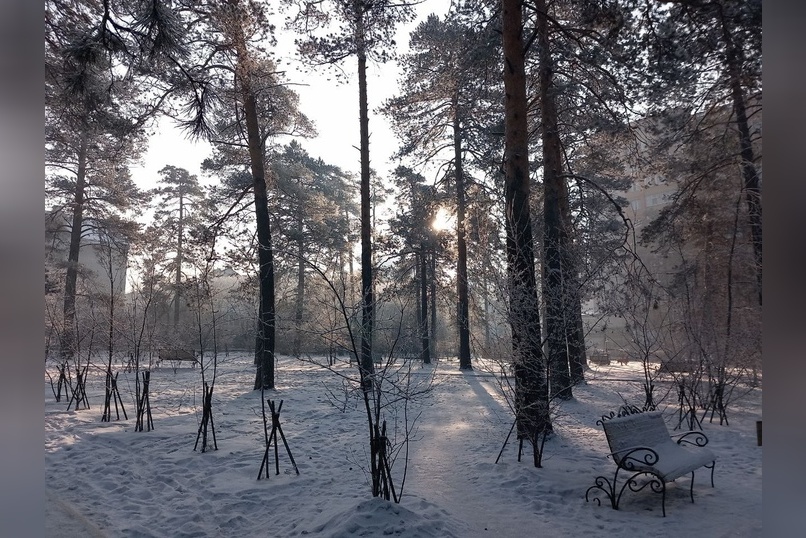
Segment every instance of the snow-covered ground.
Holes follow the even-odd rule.
[[[91,410],[66,411],[67,401],[55,402],[49,383],[44,382],[46,442],[46,527],[48,536],[185,536],[323,536],[488,537],[555,536],[762,536],[762,448],[756,445],[756,421],[761,418],[761,389],[753,390],[730,408],[730,426],[705,423],[704,429],[718,458],[713,489],[705,469],[695,473],[695,504],[690,503],[687,476],[667,486],[666,519],[661,516],[660,496],[648,490],[625,494],[619,511],[585,500],[585,492],[598,475],[611,476],[614,469],[598,419],[624,402],[642,402],[638,364],[603,366],[589,372],[587,384],[574,388],[575,398],[556,409],[555,436],[546,443],[543,469],[532,466],[531,447],[525,446],[522,461],[517,462],[517,442],[510,440],[498,464],[494,463],[512,424],[512,415],[491,374],[480,369],[461,373],[455,361],[414,368],[411,375],[419,380],[434,379],[433,388],[410,405],[409,417],[419,416],[410,446],[408,468],[400,455],[392,470],[398,490],[405,472],[402,502],[395,504],[372,498],[366,475],[366,416],[355,397],[339,410],[342,382],[338,374],[284,357],[279,359],[276,389],[265,396],[283,403],[280,422],[299,470],[298,476],[280,444],[280,474],[275,476],[273,454],[270,479],[256,480],[265,449],[259,391],[250,390],[255,374],[249,353],[221,357],[212,406],[218,450],[193,451],[201,415],[201,386],[198,368],[162,369],[152,371],[150,398],[155,429],[150,432],[134,432],[133,374],[120,373],[118,383],[130,419],[102,423],[103,372],[91,373],[87,388]],[[673,397],[665,411],[671,429],[676,423]],[[348,365],[336,366],[349,374]]]

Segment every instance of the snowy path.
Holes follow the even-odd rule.
[[[453,517],[467,524],[466,537],[485,531],[496,532],[496,521],[489,518],[493,500],[489,498],[485,489],[479,483],[478,467],[492,465],[510,426],[502,422],[512,416],[488,391],[496,390],[490,384],[495,382],[489,375],[472,372],[468,373],[448,375],[424,406],[416,442],[413,443],[407,493],[437,502],[452,500],[451,509]],[[508,452],[514,458],[514,443]]]

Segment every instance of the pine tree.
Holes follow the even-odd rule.
[[[383,470],[376,459],[378,452],[373,442],[380,430],[380,424],[373,423],[370,399],[373,389],[373,375],[374,371],[372,343],[375,301],[373,281],[371,184],[367,74],[367,60],[385,61],[393,56],[395,25],[412,19],[413,11],[411,5],[390,0],[336,0],[318,1],[298,0],[299,12],[292,20],[292,26],[306,34],[306,38],[298,41],[302,54],[317,64],[337,64],[351,56],[356,56],[359,97],[361,234],[361,285],[362,325],[359,364],[362,387],[370,425],[372,490],[375,497],[381,494],[381,477]],[[312,34],[321,27],[333,30],[323,38]],[[335,29],[329,26],[331,21],[339,26]]]
[[[396,251],[389,254],[401,257],[400,273],[409,274],[414,273],[411,289],[416,304],[417,334],[420,341],[420,358],[426,364],[430,364],[433,356],[432,336],[428,326],[434,324],[429,318],[430,303],[429,296],[433,297],[432,283],[436,276],[429,269],[439,244],[439,239],[432,226],[440,200],[435,188],[425,183],[425,178],[420,174],[405,166],[398,166],[393,173],[393,179],[398,190],[396,215],[389,222],[391,234],[398,240],[394,246]]]
[[[158,204],[154,216],[155,224],[161,228],[168,237],[175,241],[174,249],[175,255],[173,262],[174,280],[173,318],[172,322],[174,333],[178,334],[180,327],[181,298],[183,283],[183,266],[185,255],[185,243],[188,232],[194,222],[198,222],[199,211],[204,199],[204,194],[195,175],[191,175],[187,170],[171,165],[167,165],[160,170],[161,179],[159,182],[160,186],[152,191]]]
[[[144,129],[154,109],[153,104],[141,98],[143,78],[123,72],[120,56],[134,45],[114,32],[99,14],[80,3],[67,5],[57,2],[46,2],[46,146],[47,202],[51,230],[69,233],[62,309],[61,352],[64,360],[72,359],[76,344],[76,300],[81,248],[86,237],[105,222],[135,209],[145,198],[129,177],[128,167],[145,150]]]
[[[294,21],[294,27],[304,32],[312,32],[321,27],[326,27],[332,21],[341,25],[338,30],[323,37],[313,35],[298,42],[301,53],[315,63],[326,64],[336,64],[351,56],[355,56],[357,60],[359,99],[361,224],[362,320],[360,365],[365,392],[371,390],[371,376],[374,369],[372,357],[372,338],[374,299],[372,263],[369,126],[367,75],[367,60],[387,61],[393,54],[393,34],[396,24],[410,20],[413,14],[411,6],[387,0],[331,0],[324,2],[311,2],[302,0],[298,3],[300,10]]]
[[[403,70],[401,95],[390,100],[384,106],[384,111],[403,143],[399,156],[411,156],[419,161],[432,162],[441,155],[452,166],[455,192],[457,252],[457,265],[456,269],[458,354],[460,369],[472,369],[470,346],[469,300],[467,261],[466,186],[465,155],[479,129],[478,114],[486,105],[491,92],[483,85],[495,57],[491,52],[496,49],[487,32],[477,32],[454,19],[442,20],[432,14],[411,33],[410,46],[411,52],[403,56],[400,61]]]
[[[646,69],[652,81],[647,97],[654,110],[682,107],[696,113],[690,116],[694,122],[715,108],[726,106],[733,112],[726,122],[726,135],[734,139],[734,152],[730,152],[724,162],[725,166],[735,166],[733,155],[738,156],[741,179],[740,187],[747,205],[746,221],[752,238],[756,267],[758,303],[762,305],[762,208],[760,162],[760,120],[753,120],[761,114],[762,72],[761,57],[762,9],[760,0],[674,0],[664,7],[649,5],[642,12],[646,31],[643,46],[649,51]]]
[[[283,86],[275,67],[263,44],[272,44],[273,27],[268,22],[266,5],[240,0],[228,0],[224,2],[201,2],[177,11],[187,26],[186,33],[194,37],[185,57],[176,59],[175,68],[166,75],[179,109],[175,116],[191,135],[208,138],[217,150],[210,168],[216,169],[235,168],[249,170],[254,205],[257,248],[259,294],[255,349],[256,374],[254,389],[269,389],[274,387],[274,371],[276,332],[274,258],[266,172],[267,140],[283,132],[296,133],[311,133],[312,129],[307,119],[297,111],[297,95]]]
[[[274,205],[278,208],[273,217],[277,228],[284,232],[278,238],[279,264],[286,263],[288,272],[296,274],[295,298],[293,307],[294,331],[291,353],[299,358],[303,350],[302,334],[304,326],[311,326],[319,313],[311,311],[307,296],[309,264],[314,263],[343,282],[346,278],[343,273],[345,257],[351,257],[349,230],[350,215],[356,212],[345,195],[350,178],[339,168],[312,156],[295,140],[271,155],[271,167],[275,181]]]
[[[504,58],[503,75],[506,95],[505,106],[505,150],[504,155],[506,228],[510,307],[510,316],[515,374],[515,407],[519,440],[527,439],[533,446],[535,467],[541,467],[542,443],[551,426],[548,405],[548,389],[540,333],[540,322],[529,199],[530,189],[526,83],[523,32],[522,3],[517,0],[502,0],[502,35]]]

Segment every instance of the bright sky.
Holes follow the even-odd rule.
[[[358,92],[355,59],[351,57],[339,67],[352,74],[348,83],[336,83],[332,68],[321,68],[317,71],[298,69],[299,63],[293,49],[293,36],[278,35],[278,54],[279,66],[288,68],[287,77],[300,97],[300,109],[315,123],[319,136],[315,139],[299,141],[311,155],[357,175],[359,171],[359,129]],[[160,123],[158,134],[151,138],[148,153],[143,157],[144,165],[131,170],[135,181],[143,187],[151,187],[159,176],[158,171],[168,164],[184,168],[197,175],[203,184],[217,179],[203,177],[199,169],[203,159],[209,156],[209,145],[205,143],[191,143],[169,121]],[[398,164],[389,158],[398,146],[398,141],[386,124],[385,118],[372,112],[386,100],[396,94],[398,74],[396,63],[382,65],[370,64],[368,68],[368,91],[370,114],[370,155],[372,168],[384,175]],[[445,14],[450,6],[450,0],[426,0],[417,7],[418,17],[414,22],[398,29],[396,40],[400,47],[408,47],[409,33],[430,13]]]

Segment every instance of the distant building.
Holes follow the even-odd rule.
[[[698,279],[703,290],[709,276],[725,270],[727,263],[726,246],[731,242],[734,218],[739,224],[732,256],[734,275],[734,294],[752,295],[754,284],[752,269],[752,251],[746,227],[746,203],[742,197],[738,137],[733,138],[730,130],[732,117],[730,109],[716,109],[704,118],[698,118],[699,136],[681,137],[687,142],[669,141],[669,129],[686,125],[693,116],[668,114],[663,121],[653,118],[646,118],[633,124],[629,135],[609,137],[603,143],[605,151],[616,164],[597,162],[585,164],[594,168],[599,165],[611,174],[630,179],[629,189],[611,194],[624,198],[629,203],[621,210],[632,223],[636,241],[636,251],[643,265],[661,285],[668,286],[681,276],[684,267],[695,271],[690,278]],[[629,328],[624,318],[613,316],[601,317],[603,310],[594,298],[583,306],[586,324],[595,328],[587,333],[588,348],[606,350],[617,357],[626,344],[625,337]],[[656,244],[646,244],[641,241],[644,230],[682,194],[696,209],[675,220],[685,232],[678,240],[679,250],[656,252]],[[751,103],[758,110],[750,119],[755,146],[757,171],[761,174],[761,118],[760,103]],[[722,293],[723,281],[715,279],[709,293]],[[687,191],[679,192],[685,184]]]
[[[109,296],[114,285],[115,297],[124,297],[127,271],[129,245],[125,240],[99,228],[96,222],[88,220],[85,224],[82,236],[79,258],[79,293],[87,295]],[[71,231],[71,216],[64,213],[45,212],[45,221],[46,276],[45,294],[63,294],[68,257]]]

